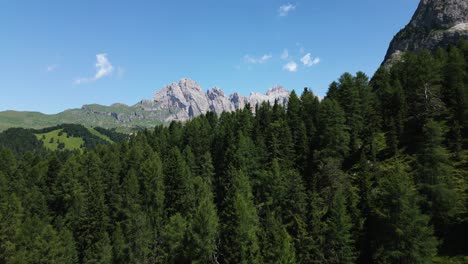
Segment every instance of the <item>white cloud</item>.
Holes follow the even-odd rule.
[[[112,65],[107,58],[107,54],[98,54],[96,55],[97,61],[96,65],[97,71],[94,78],[96,80],[102,78],[111,74],[113,70],[113,66]]]
[[[298,65],[293,61],[292,61],[288,63],[283,66],[283,70],[285,70],[289,72],[296,72],[298,68]]]
[[[80,84],[97,81],[98,80],[107,76],[111,75],[114,70],[114,68],[110,62],[107,57],[107,54],[97,54],[96,57],[96,62],[95,66],[96,70],[95,76],[91,78],[80,78],[75,80],[75,84]]]
[[[296,8],[296,6],[289,3],[290,4],[280,6],[278,10],[279,17],[280,16],[287,16],[289,13],[290,12],[295,10]]]
[[[289,51],[286,49],[285,48],[281,56],[281,59],[286,60],[289,58]]]
[[[51,65],[47,65],[46,68],[46,72],[53,72],[60,66],[57,64],[53,64]]]
[[[250,55],[246,55],[244,56],[244,60],[246,63],[253,64],[262,64],[266,62],[273,57],[272,56],[271,54],[266,54],[259,58],[254,57]]]
[[[268,54],[266,54],[260,58],[260,63],[263,63],[272,58],[272,55],[270,54],[266,55]]]
[[[317,64],[320,63],[320,58],[312,58],[311,53],[308,53],[300,59],[301,61],[304,65],[305,66],[309,67]]]
[[[301,62],[306,66],[311,66],[312,64],[312,60],[311,55],[312,54],[308,53],[306,55],[301,58]]]
[[[255,64],[257,61],[256,59],[249,55],[245,55],[244,57],[244,61],[247,63]]]

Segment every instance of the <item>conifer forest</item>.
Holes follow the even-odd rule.
[[[308,88],[291,93],[288,104],[247,105],[244,109],[220,114],[209,112],[185,122],[174,122],[142,130],[113,144],[92,144],[83,150],[45,150],[40,143],[17,149],[8,137],[0,149],[0,263],[285,263],[467,263],[468,247],[468,43],[462,41],[457,45],[431,52],[406,53],[401,61],[389,68],[381,66],[372,78],[361,72],[344,74],[331,84],[325,98],[319,98]],[[15,140],[22,141],[21,133],[14,133]]]

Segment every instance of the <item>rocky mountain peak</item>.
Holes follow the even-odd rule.
[[[181,78],[183,79],[179,80],[179,84],[178,84],[181,89],[194,90],[202,92],[202,90],[200,86],[193,80],[189,78]]]
[[[266,92],[267,97],[268,96],[275,95],[281,95],[288,94],[289,96],[289,91],[287,90],[283,87],[279,85],[275,85]]]
[[[436,29],[449,29],[458,24],[467,22],[466,17],[468,13],[468,2],[465,0],[422,0],[419,5],[410,23],[411,26],[416,27],[424,27]]]
[[[213,88],[207,91],[207,96],[212,100],[217,97],[225,97],[224,91],[217,87],[213,87]]]
[[[233,105],[235,109],[242,109],[245,107],[247,100],[246,98],[239,94],[240,93],[235,92],[229,96],[229,100]]]
[[[152,101],[147,100],[143,100],[136,106],[145,111],[150,111],[162,113],[166,113],[166,118],[162,121],[183,120],[187,120],[210,111],[215,112],[219,114],[225,111],[229,112],[244,108],[248,102],[254,108],[256,104],[259,104],[266,101],[272,104],[276,101],[282,104],[286,104],[289,97],[289,91],[280,86],[275,86],[268,90],[266,94],[257,93],[253,93],[248,97],[244,97],[238,93],[234,93],[227,98],[222,88],[214,87],[204,93],[201,87],[194,80],[187,78],[183,78],[177,83],[172,83],[164,87],[160,90],[156,91]]]
[[[452,44],[456,44],[461,39],[468,39],[468,0],[421,0],[419,5],[412,18],[409,24],[396,35],[392,41],[385,57],[384,64],[388,66],[399,59],[405,51],[417,51],[423,49],[435,50],[439,47],[445,47]]]

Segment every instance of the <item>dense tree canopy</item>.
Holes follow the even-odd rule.
[[[468,205],[468,106],[467,43],[432,53],[408,54],[390,69],[380,68],[371,80],[361,71],[354,75],[346,73],[330,86],[327,96],[322,101],[307,88],[301,94],[291,93],[288,106],[267,103],[220,115],[208,113],[184,123],[175,122],[139,132],[128,139],[111,131],[99,130],[120,143],[102,145],[90,139],[92,147],[82,152],[27,152],[41,146],[29,131],[11,130],[0,139],[6,142],[0,150],[0,263],[333,263],[428,263],[459,255],[467,256]],[[89,133],[80,127],[66,127],[74,136]],[[8,141],[13,132],[24,141],[19,145]]]

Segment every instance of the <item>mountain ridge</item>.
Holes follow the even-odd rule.
[[[170,110],[170,114],[163,121],[184,121],[205,113],[211,111],[220,114],[225,111],[230,112],[243,108],[249,103],[254,111],[255,105],[267,101],[272,105],[276,100],[281,104],[286,104],[289,97],[290,92],[281,86],[274,86],[268,90],[265,94],[257,93],[250,93],[249,96],[243,96],[236,92],[228,96],[226,96],[223,90],[218,87],[213,87],[205,92],[198,83],[191,79],[187,78],[181,78],[178,83],[172,83],[155,92],[152,100],[143,100],[139,103],[141,108],[150,111]]]
[[[177,82],[173,82],[155,91],[152,99],[143,99],[132,106],[121,103],[115,103],[109,106],[96,104],[86,104],[79,108],[65,110],[56,114],[44,114],[40,112],[28,111],[17,111],[9,110],[0,112],[0,131],[11,127],[42,128],[66,123],[82,124],[89,127],[119,128],[123,131],[129,132],[136,128],[147,128],[167,122],[176,121],[185,121],[209,111],[220,114],[224,111],[231,112],[242,108],[249,104],[254,112],[255,105],[267,101],[272,105],[276,100],[281,104],[286,104],[289,97],[290,92],[281,86],[274,86],[265,93],[252,93],[245,97],[236,91],[227,97],[221,88],[215,87],[204,91],[199,84],[189,78],[182,78]]]

